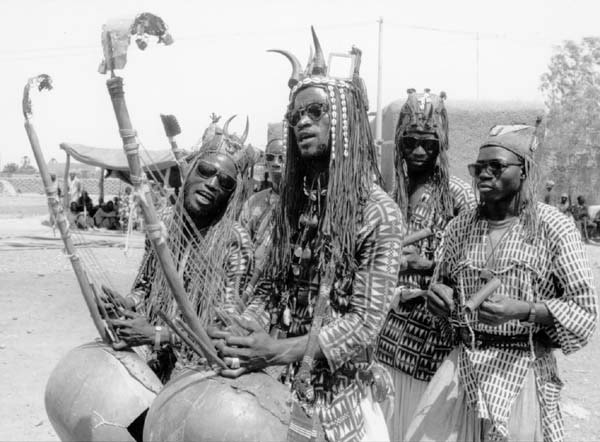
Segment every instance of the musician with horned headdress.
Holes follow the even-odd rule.
[[[379,405],[373,401],[372,386],[383,386],[380,377],[386,370],[373,364],[371,353],[396,286],[402,237],[405,228],[396,204],[373,180],[380,181],[375,149],[367,114],[367,97],[359,74],[360,52],[355,47],[350,56],[355,65],[348,78],[336,78],[329,75],[322,50],[313,29],[315,55],[303,73],[295,56],[280,50],[292,63],[291,92],[284,128],[283,141],[287,152],[280,201],[275,211],[273,234],[273,252],[266,267],[273,289],[268,292],[258,289],[245,314],[244,324],[252,334],[243,338],[225,333],[212,335],[226,340],[216,345],[231,367],[221,374],[235,376],[271,365],[288,365],[287,377],[292,384],[294,398],[288,440],[299,441],[323,436],[329,441],[388,440],[387,430]],[[275,340],[264,329],[270,324],[281,329],[286,338]]]
[[[254,269],[243,294],[243,301],[246,302],[253,294],[257,283],[262,275],[267,258],[267,254],[271,252],[272,238],[273,212],[279,202],[280,188],[285,157],[285,152],[283,148],[282,122],[268,124],[268,137],[265,152],[265,163],[270,181],[270,187],[260,191],[251,196],[244,205],[240,218],[240,223],[247,229],[255,246],[254,257]]]
[[[418,93],[413,89],[409,89],[407,99],[400,112],[396,128],[395,141],[395,183],[394,198],[407,220],[409,235],[428,229],[432,234],[414,245],[403,247],[402,268],[396,297],[379,337],[376,355],[379,361],[390,367],[395,387],[395,400],[388,415],[388,427],[392,440],[402,440],[415,408],[431,378],[450,350],[449,337],[442,334],[433,317],[426,309],[423,295],[428,288],[434,264],[433,257],[443,230],[451,219],[459,213],[475,206],[475,199],[470,185],[448,173],[448,118],[444,102],[447,95],[443,92],[437,95],[426,89],[424,93]]]
[[[215,128],[213,136],[205,141],[198,151],[185,159],[182,164],[183,190],[178,196],[166,222],[170,248],[189,297],[203,324],[207,324],[215,320],[213,309],[231,314],[241,312],[240,296],[252,259],[253,248],[247,231],[236,221],[249,187],[249,170],[253,155],[244,144],[249,127],[241,137],[228,133],[228,128],[232,116],[222,128]],[[130,346],[153,344],[157,355],[149,361],[163,381],[169,378],[174,362],[173,346],[176,342],[175,336],[162,322],[157,315],[159,311],[170,317],[177,316],[178,311],[153,251],[148,249],[131,293],[122,301],[125,306],[136,311],[139,316],[128,313],[134,319],[118,319],[112,321],[120,338]],[[192,356],[191,352],[184,352],[186,356]]]
[[[433,283],[427,297],[429,307],[453,333],[453,349],[430,382],[407,430],[405,440],[488,441],[564,441],[563,426],[559,400],[561,386],[554,350],[560,348],[564,354],[570,354],[586,345],[596,327],[598,312],[598,303],[590,264],[574,224],[554,207],[538,202],[537,191],[539,171],[534,157],[541,131],[529,125],[499,125],[493,127],[479,150],[476,162],[468,166],[479,196],[479,207],[463,212],[452,220],[445,231],[439,251],[440,262],[432,278]],[[482,289],[495,281],[494,293]]]
[[[268,129],[268,137],[265,152],[265,164],[268,174],[270,183],[270,187],[256,193],[249,198],[244,205],[240,219],[240,221],[247,229],[255,243],[263,236],[269,223],[271,210],[279,201],[280,186],[285,158],[285,153],[283,149],[282,130],[282,123],[270,123]]]

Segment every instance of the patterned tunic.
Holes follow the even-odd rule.
[[[525,348],[514,345],[481,347],[459,344],[459,377],[466,392],[469,405],[481,417],[492,421],[492,439],[501,440],[506,437],[510,410],[524,383],[528,370],[534,371],[541,412],[544,441],[563,441],[563,426],[559,403],[559,393],[562,386],[551,347],[559,347],[566,355],[585,346],[595,328],[598,309],[590,265],[576,229],[572,222],[555,208],[538,202],[540,224],[538,235],[533,243],[526,243],[522,226],[519,222],[511,226],[496,250],[491,272],[503,282],[496,293],[514,299],[530,302],[543,302],[553,317],[552,325],[530,325],[513,319],[499,326],[489,326],[477,322],[478,311],[466,314],[460,306],[451,321],[455,328],[459,325],[472,337],[481,332],[531,344]],[[444,270],[454,285],[457,305],[464,306],[465,301],[483,285],[480,273],[486,266],[488,221],[478,218],[476,209],[461,214],[450,223],[444,235],[439,257],[446,265]],[[433,280],[442,280],[439,266]]]
[[[248,232],[237,222],[232,225],[233,231],[232,241],[229,244],[229,249],[226,262],[226,274],[225,289],[222,295],[222,308],[229,313],[237,313],[238,307],[238,301],[252,261],[253,247]],[[148,241],[146,244],[146,252],[144,257],[142,266],[134,284],[132,291],[140,301],[147,299],[150,295],[152,287],[153,278],[159,265],[152,250]],[[183,268],[184,282],[187,287],[189,278],[193,278],[193,275],[189,275]],[[185,269],[189,266],[184,265]]]
[[[248,231],[255,247],[255,265],[261,265],[264,258],[264,254],[270,243],[271,235],[271,227],[272,213],[274,206],[279,202],[279,196],[270,188],[256,193],[249,198],[244,205],[240,217],[240,222]]]
[[[442,334],[435,318],[428,312],[422,299],[418,298],[404,303],[400,303],[397,308],[390,310],[379,337],[376,356],[378,360],[419,380],[429,381],[451,350],[450,336]],[[421,242],[421,255],[428,259],[432,260],[442,232],[448,221],[436,215],[431,204],[432,188],[427,186],[420,202],[413,210],[408,223],[408,234],[430,227],[437,235]],[[451,176],[449,186],[453,202],[455,215],[475,207],[475,199],[471,186],[458,178]],[[400,277],[399,286],[408,288],[427,289],[430,282],[430,277],[415,275],[404,275]]]
[[[341,290],[332,290],[328,315],[317,339],[324,358],[315,362],[311,375],[316,398],[313,409],[317,414],[329,441],[358,441],[364,432],[360,402],[359,376],[364,373],[369,361],[366,353],[372,349],[392,298],[397,281],[401,243],[405,230],[403,219],[396,205],[383,190],[375,186],[365,207],[363,224],[358,227],[356,254],[357,269],[351,281],[336,281]],[[318,293],[319,280],[318,273],[314,265],[306,272],[290,278],[288,293],[271,293],[259,289],[246,313],[261,319],[266,324],[272,311],[271,322],[279,324],[289,337],[300,336],[308,333],[311,326],[313,309]],[[291,322],[282,324],[283,319],[280,311],[287,307],[291,315]]]

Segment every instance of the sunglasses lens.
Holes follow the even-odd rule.
[[[316,121],[320,120],[325,112],[327,112],[328,108],[326,103],[313,103],[303,108],[298,109],[288,113],[286,117],[289,124],[294,127],[298,124],[302,117],[306,113],[312,121]]]
[[[313,103],[306,108],[306,111],[309,117],[315,121],[319,120],[322,117],[323,113],[323,105],[318,103]]]
[[[475,164],[469,164],[468,167],[469,174],[474,178],[477,178],[479,175],[481,171],[481,167],[479,164],[473,163]]]
[[[438,147],[438,142],[435,140],[422,140],[421,144],[426,151],[430,152],[434,152]]]
[[[292,112],[288,113],[287,118],[289,124],[293,127],[297,125],[301,118],[301,112],[297,110]]]
[[[218,178],[219,184],[224,190],[229,191],[233,190],[235,188],[236,182],[234,179],[226,175],[220,174],[219,173]]]
[[[199,175],[205,178],[209,178],[213,176],[217,173],[217,171],[215,167],[203,161],[198,162],[197,170],[199,174]]]

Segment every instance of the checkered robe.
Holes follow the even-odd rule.
[[[541,412],[544,442],[563,441],[563,424],[559,404],[559,394],[562,384],[558,375],[556,360],[550,347],[558,347],[567,355],[586,345],[596,326],[598,308],[591,268],[574,223],[553,207],[538,202],[540,226],[534,243],[526,243],[522,226],[518,222],[508,232],[496,250],[491,271],[503,283],[495,293],[514,299],[530,302],[543,302],[554,319],[552,325],[531,325],[513,320],[498,326],[489,326],[477,322],[478,311],[468,314],[461,308],[469,297],[484,285],[479,273],[486,267],[487,221],[478,217],[476,209],[463,213],[452,221],[445,232],[437,259],[446,263],[445,271],[455,287],[456,314],[451,323],[470,324],[473,330],[503,336],[530,336],[531,351],[493,348],[471,350],[459,344],[459,377],[468,399],[468,405],[481,418],[490,420],[492,424],[490,440],[505,440],[510,410],[524,383],[528,370],[534,371]],[[442,278],[439,265],[433,277],[434,281]]]
[[[428,312],[422,299],[418,298],[405,303],[400,303],[396,309],[390,311],[379,336],[376,355],[379,361],[422,381],[429,381],[451,350],[450,336],[442,334],[435,318]],[[419,204],[413,208],[408,223],[408,234],[416,232],[425,228],[431,228],[437,235],[420,242],[421,255],[426,258],[432,260],[442,232],[448,221],[435,213],[431,203],[432,187],[428,184]],[[458,178],[451,176],[449,184],[455,215],[475,207],[475,197],[471,186]],[[428,289],[430,281],[430,277],[415,275],[401,275],[399,281],[399,287],[422,289]]]
[[[402,239],[406,230],[403,219],[394,201],[376,185],[364,210],[364,222],[359,226],[356,253],[357,269],[346,295],[348,306],[342,306],[331,297],[329,313],[317,339],[325,359],[318,360],[313,367],[311,381],[315,391],[315,404],[302,404],[317,413],[328,442],[359,442],[364,434],[364,424],[362,412],[359,405],[361,396],[359,377],[369,365],[364,353],[374,347],[377,336],[390,304],[397,281]],[[313,314],[309,302],[314,306],[318,292],[318,277],[309,281],[292,277],[291,288],[292,295],[286,304],[291,310],[291,324],[284,328],[288,337],[300,336],[309,333]],[[260,284],[245,314],[259,320],[265,327],[269,323],[271,313],[277,319],[273,322],[281,322],[281,299],[278,294],[264,289],[271,286],[267,281],[267,285]],[[309,274],[315,276],[317,268]],[[298,370],[299,362],[293,369]]]

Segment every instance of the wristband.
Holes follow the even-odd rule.
[[[529,313],[527,319],[523,321],[520,321],[530,325],[534,325],[535,324],[536,314],[536,310],[535,303],[533,302],[529,302]]]
[[[161,337],[162,327],[160,326],[155,326],[154,346],[154,350],[157,351],[161,349]]]
[[[169,340],[172,346],[175,347],[179,344],[178,343],[179,340],[175,332],[170,331],[170,336]]]

